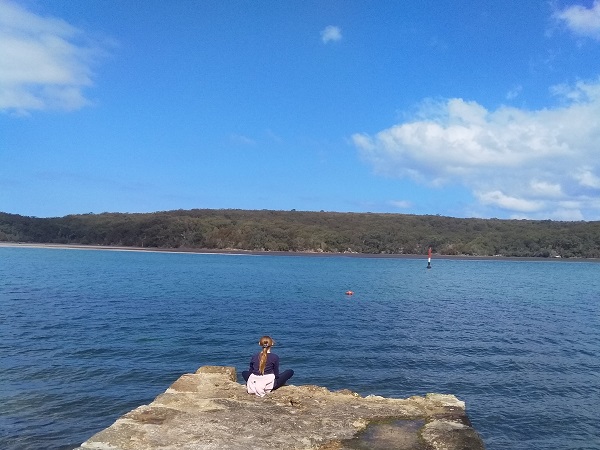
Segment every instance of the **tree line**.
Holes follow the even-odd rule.
[[[52,218],[42,218],[0,213],[0,241],[12,242],[97,245],[176,249],[192,249],[311,252],[349,252],[369,254],[425,254],[430,246],[435,253],[447,255],[529,257],[600,258],[600,222],[575,222],[540,220],[465,219],[431,215],[289,211],[214,209],[195,209],[147,213],[113,213],[70,215]]]

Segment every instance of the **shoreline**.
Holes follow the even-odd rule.
[[[383,259],[427,259],[427,255],[409,254],[377,254],[355,253],[311,252],[276,251],[255,251],[235,249],[211,249],[189,248],[167,248],[145,247],[113,246],[76,244],[28,243],[0,241],[0,247],[72,250],[88,250],[111,251],[168,253],[189,254],[203,254],[253,256],[328,257],[368,258]],[[482,261],[524,261],[553,262],[600,262],[599,258],[554,258],[532,257],[483,256],[461,255],[445,255],[433,254],[435,260],[459,260]]]

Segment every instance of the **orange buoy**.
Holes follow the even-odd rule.
[[[353,295],[354,293],[353,291],[349,290],[344,293],[349,296]]]

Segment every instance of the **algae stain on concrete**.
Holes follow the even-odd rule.
[[[425,424],[425,420],[394,420],[392,421],[385,421],[371,422],[364,431],[360,432],[354,439],[342,441],[342,450],[426,450],[427,447],[420,436],[420,430]]]

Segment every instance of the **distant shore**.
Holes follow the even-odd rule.
[[[409,254],[373,254],[346,252],[342,253],[324,252],[302,252],[280,251],[254,251],[235,249],[211,249],[189,248],[168,248],[112,246],[73,244],[31,243],[9,242],[0,242],[0,247],[57,249],[68,250],[92,250],[115,251],[140,252],[181,253],[204,254],[243,255],[266,256],[280,256],[329,257],[369,258],[388,259],[427,259],[427,255]],[[599,258],[559,258],[525,257],[485,256],[459,255],[444,255],[434,254],[431,259],[462,260],[482,260],[505,261],[559,261],[582,262],[600,262]]]

